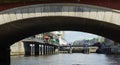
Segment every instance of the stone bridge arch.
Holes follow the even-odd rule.
[[[1,59],[0,57],[0,64],[3,65],[10,65],[10,51],[9,46],[15,42],[16,42],[24,38],[35,34],[40,33],[57,30],[69,30],[82,31],[96,34],[112,39],[112,40],[120,42],[119,38],[120,34],[120,11],[118,10],[101,7],[89,5],[79,4],[75,4],[67,3],[69,4],[63,3],[59,4],[55,3],[57,4],[44,4],[32,5],[20,7],[18,7],[6,10],[0,11],[0,52]]]
[[[3,46],[7,44],[8,42],[8,46],[15,42],[24,38],[31,35],[39,33],[57,30],[72,30],[81,31],[79,30],[86,32],[94,33],[102,36],[107,37],[116,41],[119,41],[118,37],[120,36],[120,11],[108,8],[101,7],[89,5],[79,4],[75,4],[67,3],[69,4],[62,3],[60,4],[42,4],[32,5],[20,7],[10,9],[6,10],[0,12],[0,38],[2,43],[7,43],[5,44],[1,44],[1,46]],[[36,32],[33,32],[34,31]]]
[[[1,18],[0,24],[3,24],[17,20],[19,20],[29,18],[37,17],[50,16],[64,16],[79,17],[91,19],[98,20],[114,24],[119,25],[120,25],[120,20],[119,22],[120,15],[120,11],[118,10],[107,8],[95,6],[83,4],[73,4],[69,3],[65,4],[66,3],[61,4],[61,3],[59,4],[43,4],[31,5],[19,7],[14,8],[6,10],[0,12],[0,20]]]

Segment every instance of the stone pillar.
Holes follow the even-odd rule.
[[[0,46],[0,65],[10,65],[10,47],[5,48],[1,48]]]

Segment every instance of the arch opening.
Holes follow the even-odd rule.
[[[1,44],[1,46],[5,46],[7,45],[9,46],[14,43],[20,40],[33,35],[37,34],[51,31],[66,30],[76,31],[80,31],[96,34],[110,39],[115,41],[120,42],[119,39],[120,33],[119,35],[120,31],[120,27],[117,25],[115,25],[113,24],[100,21],[89,19],[77,17],[60,16],[50,16],[46,17],[39,17],[26,19],[22,20],[18,20],[10,23],[5,24],[0,26],[0,37],[1,41],[0,42],[5,43],[7,44]]]
[[[75,51],[76,50],[74,47],[72,52],[73,52],[73,54],[67,54],[68,57],[69,55],[74,55],[75,52],[78,52],[77,54],[76,57],[82,56],[81,55],[86,55],[86,54],[82,54],[83,52],[82,53],[78,52],[78,50],[80,51],[79,49],[77,50],[77,51]],[[99,56],[100,54],[96,54],[96,53],[89,53],[89,54],[87,54],[87,55],[90,55],[91,58],[91,54],[92,54],[93,58],[94,56],[98,55],[99,57],[96,57],[96,60],[98,60],[99,59],[99,57],[101,57],[101,56]],[[14,61],[15,61],[14,56],[12,57],[13,60],[12,60],[12,64],[14,64]],[[45,61],[47,62],[44,62],[45,64],[48,64],[47,59],[44,58]],[[61,56],[61,53],[60,54],[56,54],[57,56],[56,58],[58,58],[59,57],[59,55]],[[49,64],[53,63],[53,61],[49,61],[50,63]],[[48,55],[47,57],[52,57]],[[32,59],[34,64],[34,59]],[[39,61],[37,60],[38,62],[42,62],[42,61]],[[95,61],[95,63],[100,63]],[[26,64],[30,64],[30,63],[26,63]],[[66,54],[64,54],[62,55],[63,56],[63,55],[66,55]],[[39,57],[41,60],[42,58]],[[61,61],[60,59],[58,62]],[[104,54],[101,54],[101,55],[104,55]],[[64,58],[64,57],[61,57],[61,58]],[[72,62],[75,62],[75,61],[72,61]],[[52,56],[54,56],[53,54]],[[21,58],[23,58],[22,56]],[[75,60],[77,59],[75,58]],[[110,61],[111,63],[113,63]],[[62,62],[64,64],[64,62]],[[29,56],[30,59],[30,56]],[[21,60],[21,59],[18,59]],[[84,60],[87,61],[87,60]],[[16,63],[16,64],[18,64]],[[58,64],[60,64],[58,63]],[[19,44],[19,43],[18,43]],[[78,46],[78,45],[77,46]],[[41,47],[41,46],[40,46]],[[97,48],[97,47],[96,48]],[[94,48],[95,49],[95,48]],[[106,51],[106,50],[105,50]],[[41,54],[41,53],[40,53]],[[78,54],[79,53],[79,54]],[[105,55],[106,56],[106,55]],[[33,57],[33,56],[32,56]],[[88,57],[87,57],[88,58]],[[74,59],[74,58],[73,58]],[[51,59],[52,60],[52,59]],[[62,59],[63,60],[63,59]],[[80,59],[79,59],[80,60]],[[67,61],[67,60],[66,60]],[[103,60],[102,60],[103,61]],[[22,63],[22,62],[21,62]],[[87,62],[86,62],[87,63]],[[103,64],[104,64],[104,63]]]

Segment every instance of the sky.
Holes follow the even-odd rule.
[[[82,32],[70,31],[65,31],[65,38],[67,42],[75,42],[73,41],[77,40],[90,39],[99,37],[100,36],[88,33]]]

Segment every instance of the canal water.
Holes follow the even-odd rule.
[[[120,55],[112,55],[98,54],[94,53],[88,54],[76,53],[72,53],[74,54],[59,54],[53,55],[39,56],[26,56],[28,57],[20,56],[11,56],[11,65],[120,65]]]

